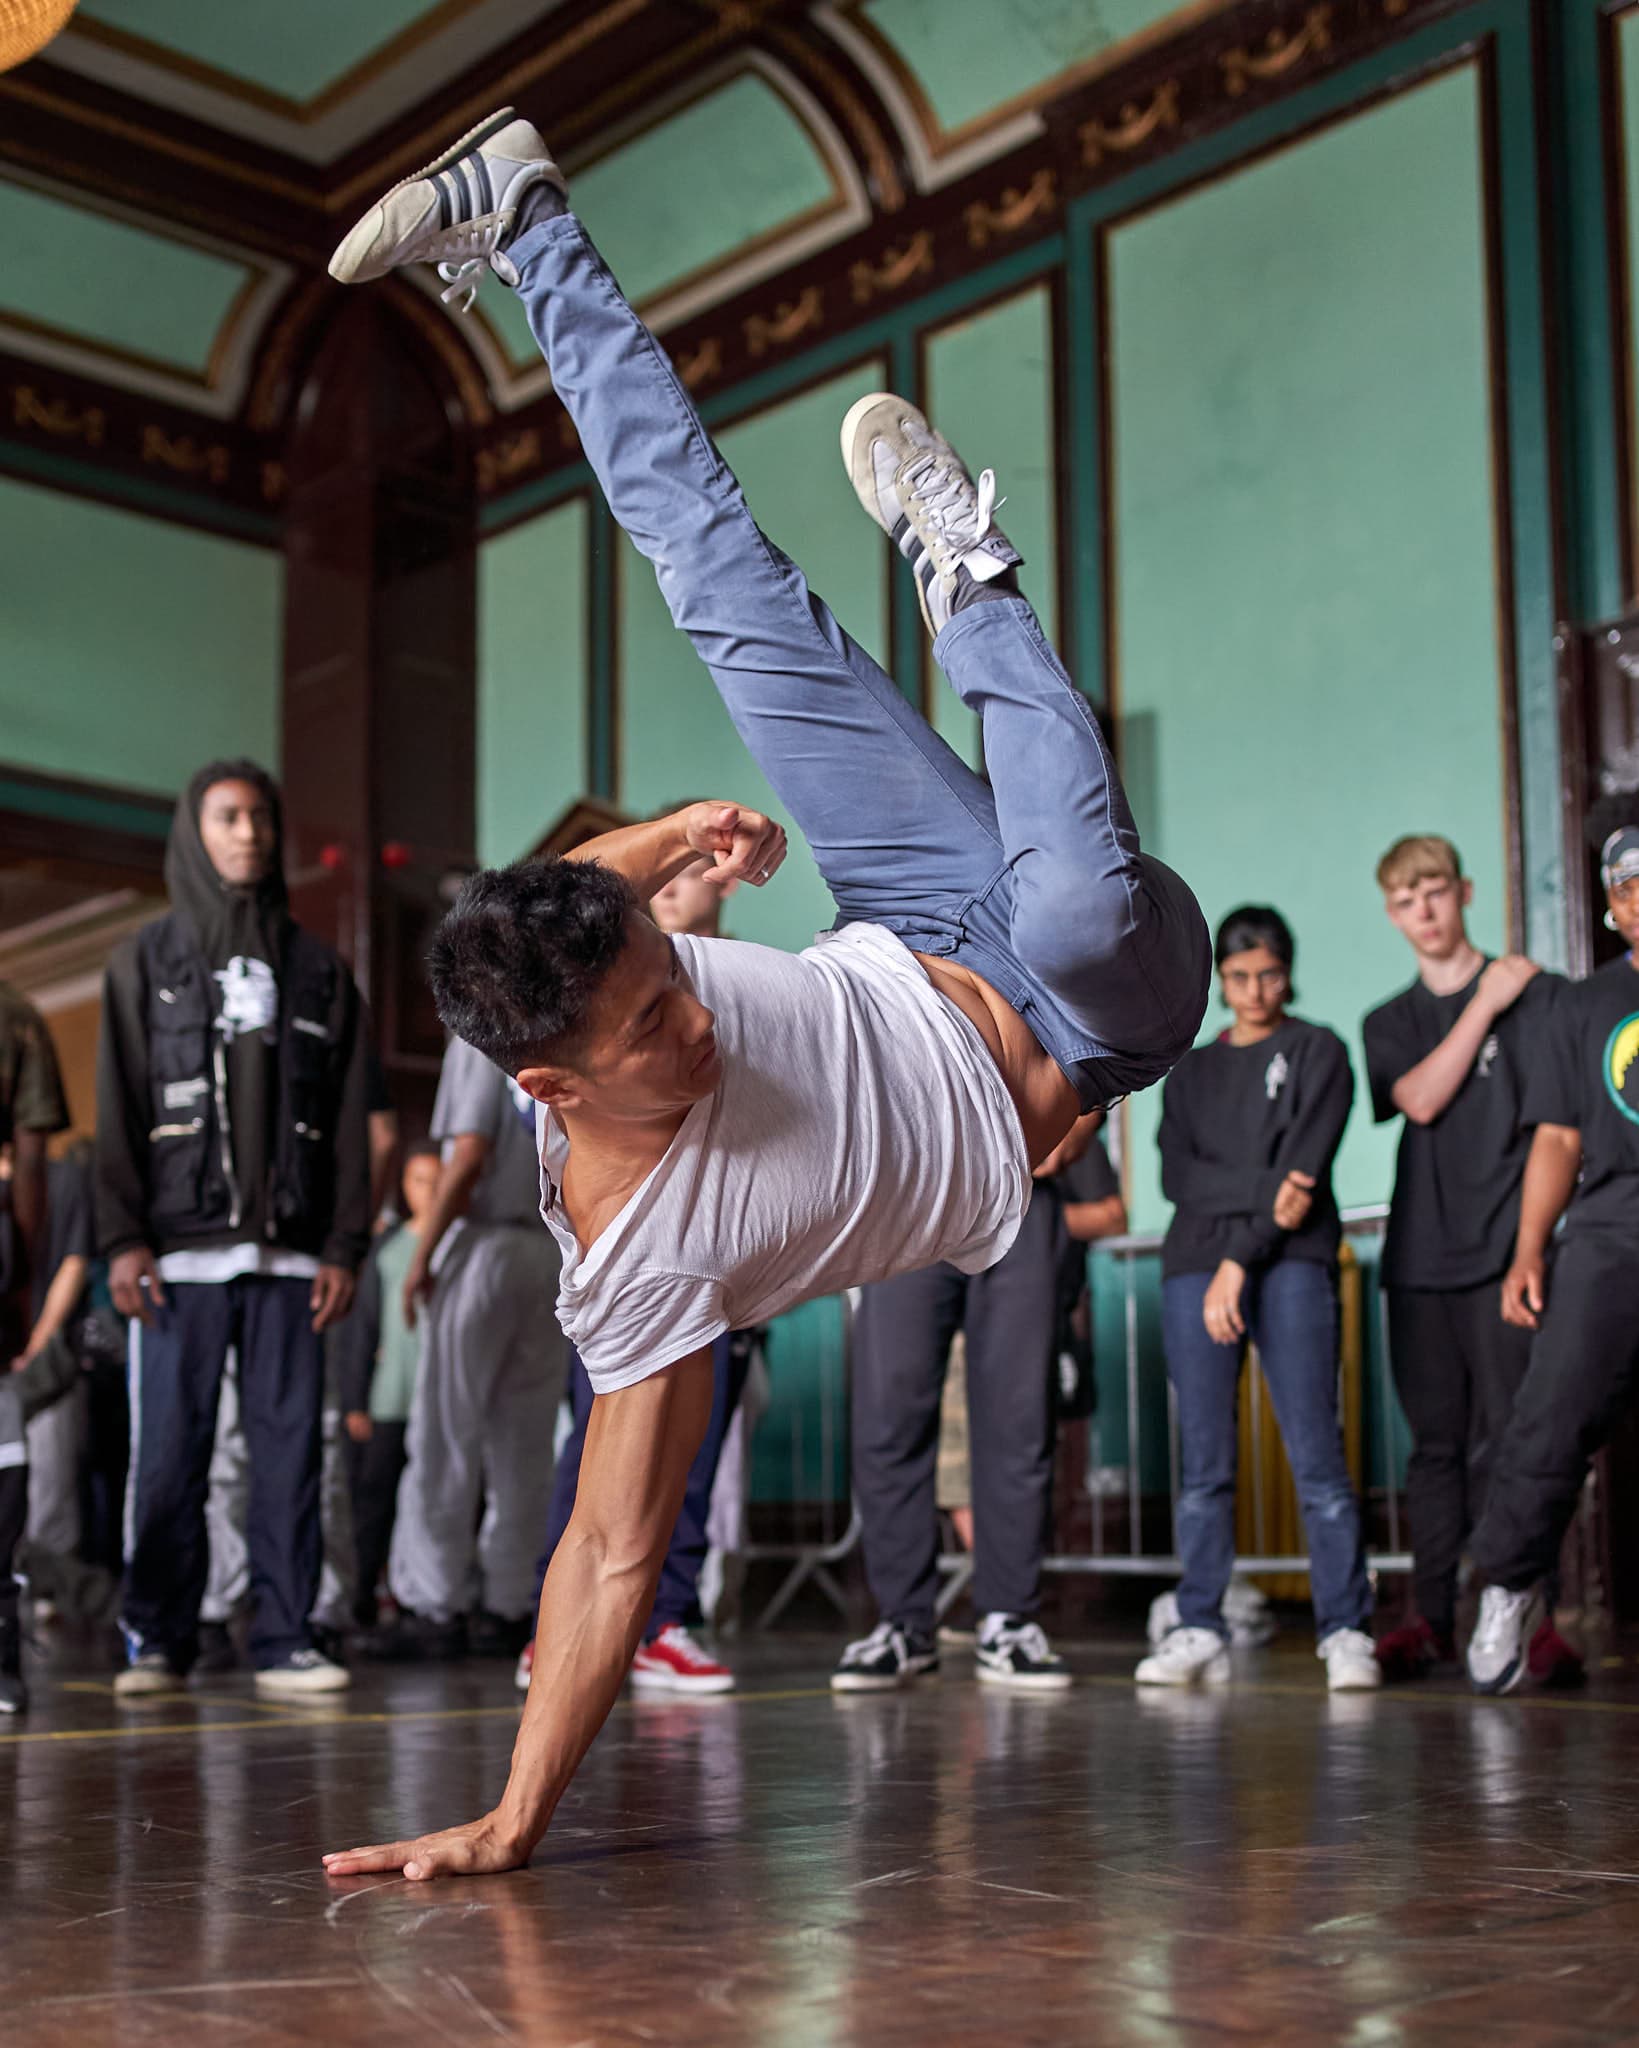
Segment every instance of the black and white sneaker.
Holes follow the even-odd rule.
[[[1062,1691],[1071,1685],[1071,1674],[1053,1651],[1041,1626],[1027,1618],[992,1612],[981,1621],[975,1652],[976,1676],[982,1682],[1035,1691]]]
[[[932,428],[919,409],[891,393],[871,393],[857,401],[845,417],[841,434],[843,459],[860,501],[913,566],[925,623],[936,637],[953,614],[962,576],[984,584],[1019,566],[1023,557],[994,524],[996,478],[987,468],[976,483],[950,443]]]
[[[938,1649],[933,1637],[909,1633],[887,1620],[880,1622],[870,1635],[847,1646],[830,1681],[833,1691],[875,1691],[895,1689],[938,1670]]]
[[[343,284],[368,281],[409,263],[436,263],[449,288],[441,296],[469,310],[486,268],[514,286],[519,274],[503,252],[527,192],[543,183],[566,195],[566,182],[535,128],[505,107],[474,128],[424,169],[391,188],[345,237],[330,260],[330,274]]]

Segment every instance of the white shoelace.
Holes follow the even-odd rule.
[[[1022,1649],[1035,1662],[1049,1661],[1052,1653],[1043,1629],[1033,1621],[1022,1624],[1002,1627],[981,1640],[981,1648],[990,1651],[1006,1651],[1016,1647]]]
[[[697,1669],[714,1668],[716,1661],[703,1650],[681,1624],[672,1624],[660,1632],[649,1647],[654,1650],[664,1643],[680,1661]]]
[[[842,1661],[845,1665],[862,1661],[883,1649],[897,1646],[901,1663],[905,1660],[906,1648],[900,1632],[891,1622],[883,1621],[866,1637],[845,1646]]]
[[[903,485],[914,493],[925,520],[941,542],[959,556],[975,550],[989,533],[995,511],[1007,500],[996,498],[996,478],[992,469],[982,470],[975,490],[959,467],[938,448],[912,459],[903,473]]]
[[[472,222],[455,224],[442,238],[447,243],[453,239],[455,248],[471,251],[458,262],[443,260],[437,264],[438,274],[446,280],[446,289],[439,295],[443,303],[455,305],[462,314],[470,311],[491,258],[511,223],[511,213],[497,213]]]

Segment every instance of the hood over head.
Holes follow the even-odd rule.
[[[240,954],[263,958],[277,970],[286,925],[290,920],[284,866],[283,819],[280,789],[268,771],[250,760],[213,761],[195,773],[177,801],[163,872],[172,909],[187,920],[214,966]],[[225,781],[245,781],[258,789],[270,804],[274,821],[274,850],[267,875],[253,889],[230,885],[219,876],[202,841],[198,820],[204,795],[212,786]]]

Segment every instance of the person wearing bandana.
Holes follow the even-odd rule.
[[[178,802],[164,869],[171,910],[116,950],[106,976],[97,1084],[96,1223],[115,1307],[130,1319],[131,1447],[122,1620],[129,1658],[115,1685],[120,1697],[178,1689],[195,1661],[208,1558],[204,1506],[225,1364],[233,1351],[251,1470],[248,1540],[254,1612],[248,1645],[259,1691],[303,1694],[344,1688],[349,1675],[314,1649],[307,1627],[320,1567],[319,1493],[324,1331],[346,1314],[369,1238],[368,1035],[360,996],[342,959],[289,916],[278,788],[254,762],[226,761],[201,769]]]
[[[1501,1290],[1503,1320],[1535,1333],[1528,1369],[1497,1453],[1485,1509],[1471,1541],[1471,1555],[1485,1588],[1466,1659],[1472,1685],[1483,1694],[1511,1691],[1527,1669],[1526,1649],[1539,1616],[1542,1582],[1552,1573],[1590,1466],[1639,1386],[1639,840],[1639,791],[1603,800],[1590,821],[1600,847],[1607,924],[1627,950],[1584,981],[1560,987],[1538,1033],[1526,1086],[1524,1122],[1534,1127],[1514,1256]]]

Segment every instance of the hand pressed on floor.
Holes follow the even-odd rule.
[[[497,1873],[523,1867],[527,1863],[532,1845],[523,1840],[493,1812],[475,1822],[410,1839],[330,1853],[323,1857],[326,1876],[334,1878],[400,1870],[412,1882],[438,1877]]]

